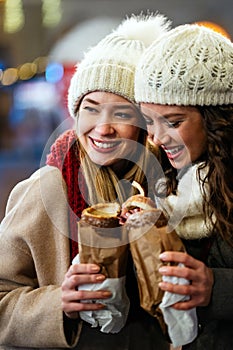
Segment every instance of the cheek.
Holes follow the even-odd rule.
[[[200,137],[199,147],[200,149],[200,153],[204,153],[206,151],[207,145],[207,138],[206,133],[205,135],[203,132],[202,137]]]
[[[122,138],[128,139],[132,140],[137,141],[139,137],[140,129],[137,127],[129,125],[125,125],[121,127],[119,127],[118,132],[119,136]]]
[[[89,131],[92,127],[92,125],[82,118],[78,119],[78,120],[76,124],[76,131],[78,136],[80,137]]]
[[[192,161],[194,161],[197,159],[205,152],[206,148],[206,135],[202,133],[199,132],[199,135],[197,132],[196,136],[194,133],[192,136],[192,138],[188,139],[186,143],[186,145],[190,151],[191,153]]]

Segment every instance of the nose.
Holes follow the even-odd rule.
[[[101,135],[108,135],[112,134],[111,135],[115,133],[114,125],[108,122],[109,123],[101,123],[103,122],[99,123],[95,126],[95,131]]]
[[[114,124],[112,120],[111,113],[108,112],[110,111],[104,110],[103,109],[99,115],[99,116],[95,126],[95,130],[98,134],[103,135],[111,135],[115,133],[115,129]]]
[[[164,144],[168,143],[169,139],[169,136],[167,128],[162,125],[158,124],[155,125],[154,124],[152,128],[149,128],[148,133],[150,138],[153,142],[155,145],[160,146]]]

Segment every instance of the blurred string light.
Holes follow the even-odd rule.
[[[20,30],[24,26],[25,20],[23,9],[22,0],[6,0],[5,2],[4,17],[3,27],[5,32],[10,33],[14,33]]]
[[[14,84],[18,79],[18,72],[16,68],[9,68],[4,71],[3,72],[1,80],[2,85],[7,86]]]
[[[5,32],[11,34],[17,32],[22,29],[25,23],[25,19],[23,7],[23,0],[0,0],[0,4],[2,1],[4,4],[4,13],[3,28]],[[42,22],[43,26],[50,28],[58,25],[61,20],[62,16],[61,4],[61,0],[41,0],[42,5],[41,9],[42,13]]]
[[[37,67],[35,63],[25,63],[19,67],[18,68],[18,76],[20,80],[27,80],[32,78],[37,72]]]
[[[55,83],[59,82],[62,78],[64,74],[64,69],[62,64],[54,62],[50,62],[52,63],[49,63],[47,67],[46,66],[45,77],[46,81],[51,83]]]
[[[61,5],[61,0],[42,0],[42,22],[45,27],[54,27],[58,25],[60,21],[62,16]]]
[[[31,79],[36,76],[41,75],[39,76],[44,76],[45,81],[52,83],[58,83],[63,78],[64,74],[64,68],[61,63],[53,62],[49,62],[49,58],[47,56],[43,57],[38,57],[32,62],[28,62],[23,64],[16,68],[0,69],[0,82],[2,86],[8,86],[12,85],[18,81],[26,81]]]
[[[16,68],[6,68],[0,63],[0,85],[5,86],[12,85],[18,81],[22,80],[25,81],[30,79],[37,75],[43,75],[45,80],[48,82],[55,83],[59,82],[63,78],[64,72],[64,68],[62,64],[54,62],[49,62],[49,58],[46,56],[44,57],[38,57],[32,62],[27,62]],[[24,26],[25,22],[22,0],[0,0],[4,5],[4,18],[3,25],[4,31],[10,34],[19,31]],[[42,13],[42,21],[44,26],[53,27],[57,25],[60,21],[62,16],[61,5],[61,0],[41,0],[42,5],[41,9]]]

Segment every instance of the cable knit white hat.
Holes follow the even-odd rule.
[[[82,96],[91,91],[104,91],[118,94],[131,101],[135,102],[134,93],[134,83],[135,69],[139,59],[144,50],[148,46],[159,36],[165,33],[170,28],[170,21],[164,16],[160,14],[149,14],[145,15],[141,14],[137,16],[133,15],[126,19],[119,25],[117,29],[108,35],[86,53],[84,59],[77,66],[76,71],[72,78],[68,92],[68,108],[72,117],[76,117],[79,102]]]
[[[194,24],[185,24],[177,27],[164,34],[147,48],[142,56],[138,65],[135,77],[135,98],[137,102],[141,102],[174,105],[220,105],[233,103],[233,43],[226,37],[206,27]]]

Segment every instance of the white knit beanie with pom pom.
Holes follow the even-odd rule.
[[[157,38],[169,30],[171,23],[166,17],[160,14],[141,14],[137,16],[134,15],[124,20],[113,32],[108,35],[86,53],[84,59],[76,67],[76,71],[72,78],[68,92],[68,107],[71,117],[76,117],[80,99],[89,92],[96,91],[102,91],[115,93],[135,103],[134,90],[134,79],[136,66],[144,50]]]

